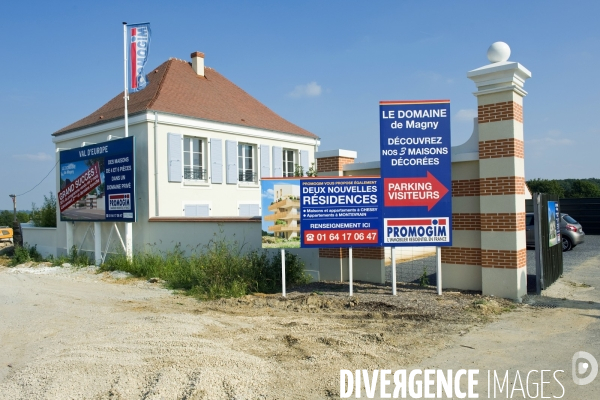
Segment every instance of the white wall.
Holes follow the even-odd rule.
[[[49,256],[56,257],[57,255],[57,228],[46,228],[26,226],[22,225],[23,241],[24,245],[32,246],[36,246],[38,252],[45,258]]]
[[[184,216],[184,204],[208,204],[210,208],[209,217],[238,216],[239,204],[261,204],[260,184],[240,183],[228,184],[226,177],[226,140],[234,140],[240,143],[248,143],[256,146],[256,164],[258,179],[262,178],[261,173],[260,146],[269,146],[270,164],[271,168],[269,177],[273,174],[272,164],[273,164],[272,150],[274,146],[284,148],[308,151],[309,165],[314,161],[315,139],[301,136],[274,132],[258,129],[197,120],[190,118],[171,116],[159,114],[157,130],[157,152],[156,156],[157,178],[155,184],[154,153],[152,147],[154,140],[154,125],[149,126],[149,144],[147,180],[150,194],[148,200],[151,216]],[[168,149],[167,142],[169,133],[201,138],[207,141],[206,152],[204,158],[207,162],[209,179],[203,184],[180,182],[168,182]],[[210,147],[212,138],[222,140],[221,159],[223,166],[223,183],[211,183],[212,172],[212,164]],[[158,186],[158,208],[155,203],[154,186]]]

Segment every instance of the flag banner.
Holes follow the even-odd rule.
[[[143,23],[141,24],[135,24],[127,25],[128,45],[127,49],[128,55],[128,88],[129,92],[136,92],[145,88],[147,84],[146,76],[144,72],[144,67],[148,57],[150,41],[150,23]]]

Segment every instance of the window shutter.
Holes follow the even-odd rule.
[[[213,139],[209,142],[211,142],[211,150],[210,154],[211,160],[211,183],[223,183],[223,171],[222,148],[222,139]]]
[[[238,154],[238,146],[236,141],[232,141],[226,140],[226,184],[236,184],[238,181],[238,168],[237,164]]]
[[[197,212],[196,205],[185,205],[184,210],[184,216],[189,217],[193,217],[197,216]]]
[[[168,133],[168,182],[182,182],[182,163],[181,159],[182,151],[182,142],[180,134]]]
[[[184,216],[189,217],[208,217],[209,215],[209,205],[205,204],[186,204],[184,210]]]
[[[273,172],[272,176],[275,177],[282,177],[283,175],[283,156],[282,149],[283,148],[274,146],[272,147],[273,159]]]
[[[271,176],[270,171],[270,159],[269,146],[267,145],[262,145],[260,146],[261,152],[261,177],[269,177]]]
[[[259,205],[257,204],[240,204],[239,207],[239,215],[242,216],[254,217],[255,216],[260,216],[260,212]]]
[[[309,167],[308,162],[309,164],[308,157],[308,151],[304,150],[300,150],[300,164],[303,169],[305,175],[308,171]]]
[[[197,214],[198,217],[209,217],[209,205],[205,204],[201,204],[196,206]]]

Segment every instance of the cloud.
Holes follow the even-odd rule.
[[[274,199],[274,190],[272,189],[267,189],[266,191],[262,193],[262,197],[264,197],[268,199]]]
[[[322,91],[322,87],[314,81],[304,85],[300,85],[296,86],[294,90],[287,95],[290,97],[296,98],[305,97],[316,97],[321,95]]]
[[[41,152],[39,152],[35,154],[19,154],[13,155],[13,158],[18,159],[33,161],[53,161],[54,157],[51,155]]]
[[[562,132],[558,130],[551,130],[547,132],[545,137],[527,140],[526,139],[526,144],[532,145],[543,146],[556,146],[571,145],[575,142],[567,138],[559,138],[562,136]]]
[[[471,122],[474,118],[476,118],[478,114],[476,109],[461,109],[455,114],[455,118],[460,121],[467,121]]]
[[[570,145],[574,143],[572,140],[568,139],[557,139],[549,137],[544,138],[527,140],[526,143],[536,145],[555,146]]]

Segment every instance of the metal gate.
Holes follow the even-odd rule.
[[[560,234],[560,208],[558,196],[550,194],[538,193],[534,193],[533,198],[535,239],[536,273],[536,293],[541,295],[541,291],[547,288],[561,276],[563,272],[563,267],[562,248]]]

